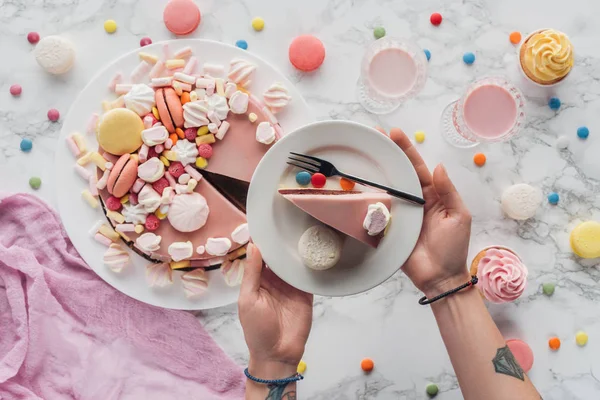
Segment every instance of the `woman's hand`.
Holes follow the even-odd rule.
[[[244,332],[245,338],[250,354],[249,372],[254,376],[264,379],[275,379],[287,377],[295,373],[298,364],[303,354],[312,324],[313,296],[292,287],[280,279],[269,269],[263,266],[262,256],[253,243],[248,244],[245,270],[238,303],[240,321]]]
[[[424,207],[424,220],[419,239],[410,257],[401,268],[415,285],[429,297],[433,296],[467,282],[469,278],[469,274],[466,268],[466,262],[470,237],[471,215],[463,203],[459,194],[448,176],[446,169],[441,164],[436,167],[432,175],[417,150],[412,144],[409,138],[399,128],[391,128],[390,137],[404,152],[410,160],[416,170],[423,192],[426,203]]]

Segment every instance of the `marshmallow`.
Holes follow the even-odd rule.
[[[156,182],[158,180],[164,175],[165,169],[164,165],[158,158],[154,157],[139,165],[138,166],[138,177],[143,180],[150,183]]]
[[[218,131],[218,126],[214,123],[209,123],[208,126],[209,132],[213,133],[217,133]]]
[[[122,248],[119,244],[112,243],[109,247],[104,254],[103,259],[104,265],[111,269],[114,272],[118,273],[122,271],[130,262],[130,258],[128,252]]]
[[[155,252],[159,250],[162,237],[150,232],[143,234],[137,238],[135,243],[139,249],[146,253]]]
[[[77,173],[85,180],[89,180],[89,179],[92,174],[90,171],[83,167],[77,164],[75,164],[74,167]]]
[[[201,245],[196,248],[196,250],[197,254],[201,255],[205,253],[205,247]]]
[[[186,165],[184,169],[190,176],[190,177],[194,179],[198,182],[202,179],[202,175],[194,168],[190,165]]]
[[[161,204],[161,195],[156,192],[151,185],[145,185],[139,193],[138,196],[138,204],[143,206],[146,212],[151,213],[155,212]]]
[[[176,186],[176,182],[173,176],[167,171],[165,174],[165,176],[167,180],[169,183],[170,187],[174,189]]]
[[[159,60],[160,59],[156,56],[145,52],[139,52],[138,55],[140,59],[141,60],[151,64],[156,64]]]
[[[338,234],[330,228],[320,225],[316,225],[306,230],[302,235],[298,244],[298,251],[304,265],[309,268],[315,270],[326,270],[333,267],[339,260],[341,256],[342,241]]]
[[[137,194],[142,189],[146,182],[141,179],[137,178],[132,187],[132,191]]]
[[[235,59],[231,61],[230,68],[228,75],[229,79],[234,82],[238,85],[245,88],[251,84],[250,78],[252,74],[256,69],[255,65],[245,60],[241,59]]]
[[[168,263],[152,263],[146,266],[146,276],[149,287],[164,287],[168,285],[173,283],[172,276],[172,270]]]
[[[232,94],[229,100],[229,107],[232,113],[237,114],[242,114],[246,113],[248,109],[249,97],[247,93],[242,92],[238,90]]]
[[[138,158],[140,163],[143,163],[148,160],[147,159],[149,151],[149,149],[148,145],[144,144],[143,143],[138,152]]]
[[[186,47],[180,49],[174,53],[173,58],[178,59],[183,59],[188,57],[191,56],[192,52],[192,50],[190,46],[186,46]]]
[[[231,233],[231,237],[235,243],[242,244],[242,245],[248,242],[250,238],[248,227],[248,223],[244,223],[235,228],[233,232]]]
[[[194,127],[198,127],[208,125],[209,121],[207,117],[207,113],[209,112],[208,106],[206,102],[201,100],[196,101],[191,101],[183,105],[184,127],[187,128]]]
[[[227,254],[231,247],[232,243],[228,238],[208,238],[205,247],[206,252],[211,255],[218,256],[223,256]]]
[[[164,143],[169,137],[169,133],[164,126],[151,127],[153,128],[146,129],[141,132],[142,140],[144,144],[151,147],[160,144]]]
[[[105,170],[101,178],[97,181],[96,185],[97,189],[102,190],[106,188],[108,180],[110,174],[110,170]]]
[[[133,86],[129,92],[124,95],[124,103],[125,107],[135,112],[140,116],[144,116],[152,111],[152,108],[155,104],[155,91],[146,84],[138,84]]]
[[[223,79],[219,78],[215,79],[215,85],[217,94],[221,96],[225,96],[224,87],[224,83]]]
[[[82,191],[82,196],[85,201],[93,208],[97,208],[99,204],[99,203],[95,196],[93,196],[87,189]]]
[[[197,58],[193,56],[191,57],[190,57],[184,68],[182,72],[189,75],[193,73],[197,64]]]
[[[377,202],[377,203],[369,205],[367,213],[363,222],[363,227],[367,232],[369,236],[376,236],[383,232],[386,228],[391,218],[389,211],[385,205],[381,202]]]
[[[146,75],[150,72],[152,68],[152,64],[148,63],[148,62],[143,60],[138,65],[132,72],[130,76],[130,80],[135,83],[141,81],[144,77],[144,75]]]
[[[231,287],[237,286],[241,285],[243,278],[245,263],[244,261],[237,259],[233,261],[227,260],[223,262],[220,269],[223,276],[226,284]]]
[[[178,140],[176,144],[171,149],[176,155],[176,160],[182,163],[183,167],[189,164],[193,164],[198,156],[198,149],[194,143],[186,140]],[[169,157],[166,158],[169,159]]]
[[[235,83],[231,82],[227,82],[225,85],[224,93],[225,97],[229,99],[237,90],[237,86]]]
[[[168,43],[164,43],[162,47],[163,57],[161,57],[165,60],[169,59],[170,51],[170,47]]]
[[[99,233],[97,233],[94,235],[94,239],[98,242],[108,247],[110,247],[113,243],[112,241]]]
[[[276,138],[275,129],[271,126],[269,122],[262,122],[257,126],[256,135],[256,140],[261,143],[269,145],[274,142]]]
[[[179,72],[175,72],[177,73],[174,73],[173,78],[179,81],[187,84],[192,85],[196,82],[196,78],[193,76],[183,73]]]
[[[181,280],[185,295],[188,299],[192,299],[198,297],[206,291],[208,287],[208,277],[204,269],[198,268],[192,271],[184,273],[181,277]]]
[[[183,173],[178,179],[178,183],[184,185],[186,185],[189,181],[190,179],[190,175],[186,173]]]
[[[193,254],[193,247],[191,241],[185,242],[175,242],[171,244],[168,248],[168,254],[171,256],[172,260],[176,262],[191,258]]]
[[[121,95],[121,94],[125,94],[129,92],[133,86],[132,84],[116,84],[115,89],[115,93]]]
[[[151,82],[151,86],[155,88],[166,87],[171,86],[173,81],[173,78],[169,76],[170,77],[166,77],[152,78]]]
[[[256,114],[254,113],[249,113],[248,118],[251,123],[257,122],[256,121],[258,118]]]
[[[90,193],[94,196],[98,196],[99,194],[97,186],[96,186],[98,181],[97,178],[98,177],[94,174],[90,176],[88,180],[89,188]]]
[[[120,223],[115,226],[115,230],[118,232],[122,233],[127,232],[135,232],[135,225],[130,223]]]
[[[159,61],[155,63],[153,67],[150,71],[149,74],[149,78],[154,79],[154,78],[158,78],[162,73],[165,67],[164,62],[159,60]]]
[[[270,87],[263,95],[266,105],[274,114],[277,113],[287,106],[291,99],[287,90],[281,83],[273,83]]]
[[[221,123],[221,120],[219,119],[214,111],[215,110],[210,110],[207,114],[208,119],[218,127]]]
[[[170,209],[167,217],[173,228],[180,232],[192,232],[197,230],[206,224],[210,211],[205,198],[198,193],[193,192],[189,194],[183,194],[175,195],[170,206]]]
[[[108,238],[112,241],[114,242],[118,241],[120,237],[116,231],[107,225],[103,224],[99,227],[98,231],[99,233]]]
[[[170,59],[165,62],[165,66],[167,69],[171,69],[171,70],[179,68],[183,68],[185,65],[185,61],[182,59]]]
[[[109,210],[106,211],[106,216],[109,218],[117,224],[123,224],[125,221],[125,219],[123,215],[118,212]],[[116,231],[116,227],[115,225],[115,229]]]
[[[114,92],[115,90],[116,85],[122,81],[122,74],[119,72],[117,72],[113,77],[109,83],[108,87],[109,89],[110,90]]]
[[[99,119],[99,115],[97,113],[93,113],[88,121],[88,123],[86,129],[86,133],[89,134],[95,134],[96,132],[97,127]]]
[[[65,140],[69,149],[71,152],[75,157],[79,157],[82,153],[72,136],[68,136]]]
[[[215,135],[216,138],[220,140],[222,140],[227,132],[230,126],[229,122],[225,121],[223,121],[221,125]],[[209,132],[210,130],[210,125],[209,127]]]
[[[223,65],[216,64],[204,63],[203,66],[203,70],[205,75],[209,75],[215,77],[219,77],[223,75],[225,69]]]

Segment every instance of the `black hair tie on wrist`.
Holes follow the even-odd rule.
[[[466,288],[476,285],[479,281],[476,275],[471,276],[471,280],[460,286],[455,288],[429,299],[425,296],[421,297],[418,301],[420,305],[427,305],[446,297]]]

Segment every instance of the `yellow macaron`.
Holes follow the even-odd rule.
[[[145,128],[142,119],[134,112],[125,108],[117,108],[109,111],[102,116],[97,128],[97,139],[100,146],[109,153],[116,155],[121,155],[134,152],[142,145],[141,131]]]
[[[600,257],[600,223],[595,221],[588,221],[580,224],[572,230],[570,237],[570,242],[573,252],[580,257],[588,259]]]

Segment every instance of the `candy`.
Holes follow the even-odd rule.
[[[104,236],[99,233],[97,233],[94,235],[94,239],[98,242],[108,247],[112,245],[113,243],[111,240]]]
[[[59,36],[48,36],[39,41],[34,51],[36,60],[41,67],[49,73],[57,75],[65,73],[71,69],[75,61],[75,50],[71,42],[64,38]]]
[[[201,14],[199,8],[193,1],[187,0],[172,0],[167,3],[163,12],[163,20],[167,29],[176,35],[186,35],[192,33],[198,26],[201,20]]]
[[[208,126],[209,132],[216,134],[218,132],[218,128],[217,124],[213,123],[209,123]]]
[[[190,260],[181,260],[183,261],[175,262],[170,262],[169,264],[171,269],[174,270],[182,269],[190,267]]]
[[[178,59],[183,59],[188,57],[191,56],[192,52],[192,50],[190,46],[186,46],[178,50],[174,53],[173,58]]]
[[[209,133],[209,130],[207,125],[206,125],[198,128],[197,132],[197,136],[201,136],[206,135]]]
[[[268,107],[267,108],[266,106],[262,108],[263,115],[264,114],[272,125],[276,125],[278,124],[278,120]]]
[[[350,191],[354,189],[355,185],[355,182],[342,177],[340,180],[340,185],[343,191]]]
[[[548,344],[551,350],[557,351],[560,348],[561,344],[561,342],[559,338],[557,337],[551,337],[553,338],[549,339]]]
[[[227,132],[230,126],[229,122],[225,121],[223,121],[215,135],[215,138],[222,140]]]
[[[521,40],[522,37],[520,32],[514,31],[516,32],[511,32],[509,36],[509,39],[512,44],[518,44]]]
[[[133,85],[131,84],[116,84],[114,90],[116,94],[126,94],[132,89]]]
[[[360,365],[362,370],[366,372],[369,372],[373,370],[374,366],[374,362],[372,359],[368,358],[364,358],[361,362]]]
[[[213,152],[212,146],[209,144],[201,144],[198,148],[198,155],[203,158],[208,159],[212,156]]]
[[[321,188],[325,186],[326,182],[326,178],[323,174],[319,173],[316,173],[312,175],[311,180],[312,185],[316,188]]]
[[[223,75],[224,73],[224,66],[219,64],[215,64],[205,63],[203,65],[203,70],[205,75],[209,75],[213,77],[219,77]]]
[[[193,142],[197,136],[197,129],[193,128],[187,128],[184,132],[184,137],[189,141]]]
[[[146,220],[144,224],[144,227],[149,231],[155,231],[160,226],[160,222],[159,218],[155,215],[153,214],[149,214],[146,218]]]
[[[183,185],[187,185],[187,184],[190,180],[190,175],[186,173],[183,173],[178,179],[178,183]]]
[[[198,157],[196,160],[195,164],[197,168],[204,169],[208,165],[208,161],[204,158],[202,157]]]
[[[89,192],[90,191],[86,189],[82,191],[82,196],[85,201],[93,208],[97,208],[99,203],[97,199]]]
[[[106,170],[106,165],[107,161],[103,156],[96,152],[91,152],[90,155],[90,160],[99,168],[103,171]]]
[[[581,139],[587,139],[589,135],[589,130],[587,127],[583,126],[577,129],[577,136]]]
[[[145,181],[142,181],[144,180],[138,178],[134,183],[131,190],[135,193],[139,193],[139,192],[143,187],[145,185]]]
[[[198,145],[198,146],[205,143],[210,144],[217,142],[216,141],[215,136],[212,134],[205,134],[207,135],[198,136],[196,139],[196,145]]]
[[[431,14],[430,19],[431,24],[435,26],[439,26],[441,24],[442,20],[443,19],[441,14],[436,12],[436,13]]]
[[[140,60],[145,61],[150,64],[156,64],[159,60],[160,59],[156,56],[152,54],[144,52],[139,52],[138,55],[140,59]]]
[[[149,78],[152,79],[160,77],[163,71],[165,66],[163,61],[159,60],[160,61],[157,61],[149,72]]]
[[[153,67],[152,64],[146,61],[141,61],[131,73],[130,78],[133,83],[136,83],[142,80],[145,76],[149,74]]]
[[[251,23],[252,27],[255,31],[262,31],[264,28],[265,23],[263,19],[260,17],[257,17],[253,18]]]
[[[575,254],[582,258],[591,259],[600,257],[600,223],[593,221],[588,221],[580,224],[572,230],[570,237],[570,244],[572,249]]]
[[[275,129],[272,127],[270,123],[265,121],[260,123],[257,127],[256,132],[256,140],[260,143],[269,145],[275,141],[276,137]]]
[[[258,118],[256,114],[254,113],[249,113],[248,118],[251,123],[252,123],[256,122],[257,118]]]
[[[428,62],[429,60],[430,62],[431,54],[430,50],[426,49],[424,49],[424,52],[426,56]]]
[[[121,224],[125,221],[125,217],[121,214],[118,212],[108,210],[106,214],[109,219],[113,220],[119,224]],[[132,230],[133,232],[133,224],[130,224],[132,228],[131,232]]]
[[[476,163],[474,164],[480,167],[484,166],[486,162],[486,158],[485,154],[481,153],[476,153],[473,158],[473,162]]]
[[[142,37],[144,38],[140,39],[140,47],[144,47],[148,45],[152,44],[152,41],[150,37]]]
[[[172,148],[173,144],[174,144],[171,138],[170,137],[165,141],[164,146],[166,150],[167,148],[167,150]]]
[[[121,209],[122,205],[120,199],[114,196],[111,196],[106,199],[105,204],[105,205],[108,210],[114,211],[118,211]]]
[[[290,45],[288,53],[289,60],[295,68],[305,72],[310,72],[320,67],[324,60],[325,56],[325,49],[322,42],[314,36],[310,35],[302,35],[295,38]]]
[[[31,177],[29,180],[29,184],[32,189],[36,190],[40,188],[41,184],[41,179],[38,177]]]
[[[59,120],[60,114],[58,110],[55,109],[51,109],[47,112],[47,116],[50,121],[55,122]]]
[[[91,160],[91,154],[93,153],[87,153],[83,155],[77,160],[77,165],[87,165]],[[72,138],[68,137],[67,136],[66,140],[69,147],[73,146],[75,148],[71,151],[75,150],[79,150],[78,149],[75,143]]]
[[[218,127],[221,123],[221,120],[219,119],[214,111],[215,110],[210,110],[207,114],[208,119]],[[209,129],[210,131],[210,128]]]
[[[418,143],[423,143],[425,139],[425,133],[422,131],[416,131],[414,135],[415,141]]]
[[[172,145],[171,147],[177,143],[178,139],[178,135],[175,133],[173,133],[169,135],[169,139],[167,140],[171,140]]]
[[[165,66],[167,69],[171,69],[182,68],[185,66],[185,61],[182,59],[170,59],[165,62]]]
[[[36,44],[40,39],[40,35],[36,32],[29,32],[27,36],[27,40],[28,40],[30,44]]]
[[[192,179],[196,180],[198,182],[203,178],[201,174],[194,168],[190,165],[187,165],[185,168],[185,172],[186,172],[190,175]]]
[[[159,158],[161,162],[166,166],[164,167],[169,167],[170,165],[170,161],[165,157],[161,155]]]
[[[297,183],[302,186],[304,186],[308,185],[311,181],[311,174],[305,171],[301,171],[297,173],[295,178]]]
[[[98,196],[99,194],[98,190],[97,185],[98,180],[96,175],[91,175],[88,180],[89,189],[90,193],[94,196]]]
[[[27,138],[23,138],[20,143],[20,149],[24,152],[28,152],[32,150],[33,144],[31,140]],[[76,157],[78,155],[77,153]]]
[[[198,61],[196,57],[192,56],[193,57],[190,57],[184,68],[182,72],[185,74],[189,74],[187,75],[193,74]]]
[[[434,383],[429,383],[426,387],[426,389],[425,389],[428,396],[433,397],[437,395],[439,391],[439,390],[438,386]]]
[[[576,334],[576,342],[578,346],[582,347],[586,345],[588,341],[588,334],[582,331],[578,331]]]
[[[91,172],[85,168],[77,164],[74,165],[75,170],[84,180],[88,181],[90,176],[91,176]]]
[[[548,102],[548,106],[553,110],[558,110],[561,106],[561,102],[559,98],[555,97],[551,97]]]
[[[129,193],[120,198],[120,203],[123,205],[128,203],[129,202],[132,204],[137,204],[137,194],[135,193]]]
[[[561,136],[556,140],[555,145],[558,149],[563,150],[568,148],[570,143],[570,139],[566,136]]]
[[[559,196],[558,193],[552,192],[547,197],[550,204],[554,205],[558,204],[559,200]]]
[[[247,41],[243,40],[237,40],[235,44],[236,46],[237,47],[245,50],[248,49],[248,45]]]
[[[471,52],[465,52],[463,56],[463,62],[468,65],[472,65],[475,61],[475,54]]]
[[[379,39],[385,36],[386,35],[386,31],[384,27],[379,26],[374,29],[373,34],[375,38],[375,39]]]
[[[111,34],[117,31],[117,25],[116,21],[112,20],[106,20],[104,23],[104,28],[107,33]]]
[[[306,371],[307,365],[305,361],[301,360],[300,361],[297,367],[297,373],[302,374]]]
[[[193,254],[193,247],[191,241],[185,242],[175,242],[169,245],[168,250],[168,254],[171,256],[172,260],[176,262],[191,258]]]
[[[555,284],[550,282],[546,283],[545,282],[542,286],[542,289],[543,293],[547,296],[552,296],[555,290]]]
[[[137,173],[139,178],[149,183],[153,183],[159,180],[164,174],[165,167],[161,161],[157,158],[151,158],[144,163],[139,165]]]
[[[143,225],[139,224],[135,226],[135,233],[140,234],[145,230],[143,229],[145,229]]]
[[[14,84],[12,85],[11,85],[9,90],[11,95],[16,96],[20,95],[22,92],[22,87],[18,84]]]
[[[168,169],[169,174],[174,178],[177,179],[184,173],[184,168],[182,164],[182,163],[175,161],[173,162],[172,162]]]
[[[158,110],[156,107],[153,107],[152,109],[152,113],[154,117],[155,117],[157,121],[160,121],[160,118]]]
[[[119,240],[119,236],[112,228],[105,224],[104,224],[99,227],[99,233],[108,238],[112,241],[115,242],[115,241]]]
[[[170,185],[168,181],[165,177],[162,177],[162,178],[152,184],[152,187],[158,194],[162,195],[165,188],[170,187]]]

